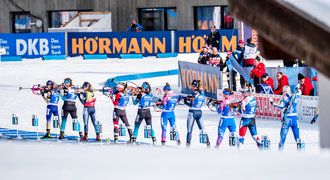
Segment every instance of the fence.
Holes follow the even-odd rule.
[[[256,99],[258,107],[257,109],[256,116],[258,118],[277,120],[281,120],[282,118],[282,110],[279,109],[270,104],[269,99],[273,98],[274,102],[278,102],[281,98],[282,96],[280,95],[266,94],[253,94],[253,95]],[[306,122],[310,122],[316,114],[317,112],[318,105],[318,101],[319,97],[317,96],[301,96],[298,101],[298,120]],[[239,92],[234,93],[234,97],[236,100],[240,100],[244,98],[243,97]],[[218,89],[217,94],[217,99],[222,99],[222,90]]]

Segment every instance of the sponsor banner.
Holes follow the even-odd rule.
[[[175,34],[175,52],[182,53],[199,53],[202,51],[202,47],[205,45],[206,41],[207,38],[210,33],[210,30],[198,30],[192,31],[194,30],[190,31],[176,31]],[[233,51],[236,49],[238,41],[238,33],[237,29],[232,29],[230,30],[219,30],[220,35],[219,50],[220,51],[222,52]]]
[[[24,58],[38,58],[47,55],[65,55],[65,33],[30,33],[8,34],[0,33],[0,49],[6,49],[6,55],[11,56],[20,56]]]
[[[299,102],[298,109],[298,119],[302,121],[309,122],[312,120],[315,115],[316,115],[319,103],[319,97],[317,96],[301,96],[301,97],[298,102]]]
[[[194,80],[201,80],[202,84],[202,88],[203,88],[207,97],[216,98],[217,96],[217,89],[221,89],[222,87],[222,73],[219,68],[220,67],[215,67],[208,65],[200,65],[200,64],[181,61],[179,61],[179,77],[181,81],[182,91],[182,93],[189,94],[193,92],[191,89],[191,82]]]
[[[171,53],[171,31],[161,31],[157,32],[155,31],[153,32],[94,32],[69,32],[67,37],[68,49],[68,56],[77,56],[86,54],[90,55],[97,54],[106,54],[110,58],[118,58],[122,54],[141,54],[145,56],[154,56],[159,53]]]
[[[272,119],[277,120],[281,120],[282,116],[282,111],[278,108],[275,107],[269,103],[269,98],[274,98],[272,99],[276,102],[280,101],[281,95],[263,94],[253,94],[253,95],[256,99],[258,107],[257,106],[256,116],[257,118]],[[233,99],[234,97],[235,101],[239,101],[243,100],[243,97],[241,93],[239,92],[235,92],[233,96]],[[223,97],[222,90],[218,90],[217,97],[218,100],[224,99]]]
[[[256,117],[259,118],[277,120],[281,120],[282,118],[282,110],[278,108],[277,108],[270,104],[269,99],[272,98],[275,102],[279,102],[282,96],[283,95],[263,94],[253,94],[253,95],[256,99],[258,107],[257,108]],[[318,101],[319,97],[317,96],[301,96],[298,101],[298,120],[306,122],[310,122],[317,113],[318,105]],[[243,98],[242,94],[239,92],[235,92],[233,96],[236,101],[241,101]],[[222,90],[219,89],[217,95],[217,99],[219,100],[224,99],[223,97]]]

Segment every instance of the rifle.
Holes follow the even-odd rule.
[[[23,87],[19,87],[19,91],[24,90],[31,90],[33,94],[37,95],[41,95],[42,94],[41,91],[42,91],[47,87],[43,86],[42,86],[39,84],[35,85],[34,84],[31,88]]]

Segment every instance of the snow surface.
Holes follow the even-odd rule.
[[[147,179],[205,179],[209,178],[218,179],[222,178],[229,179],[289,179],[329,179],[330,175],[325,171],[329,166],[329,151],[322,151],[319,147],[319,133],[318,126],[305,123],[300,124],[301,135],[306,143],[306,151],[297,153],[291,131],[289,132],[284,152],[278,152],[277,147],[281,123],[273,120],[257,119],[258,135],[269,135],[273,147],[268,151],[260,152],[253,141],[248,132],[246,136],[246,143],[239,151],[228,146],[228,131],[220,149],[206,149],[205,145],[199,144],[198,139],[199,131],[196,125],[194,128],[192,145],[190,149],[185,148],[186,120],[188,108],[184,106],[178,106],[175,111],[177,116],[177,125],[183,144],[177,148],[174,142],[169,142],[166,148],[139,147],[93,144],[34,143],[21,143],[0,140],[0,179],[99,179],[128,178]],[[78,58],[71,58],[67,61],[54,61],[26,60],[19,62],[0,63],[0,88],[1,92],[0,99],[2,106],[0,110],[0,127],[15,128],[26,130],[36,130],[43,132],[45,128],[45,104],[41,97],[34,95],[28,90],[17,91],[19,87],[30,87],[34,84],[43,84],[50,79],[60,83],[67,77],[72,78],[74,84],[81,86],[84,81],[90,81],[95,88],[101,88],[103,83],[110,77],[121,75],[178,69],[177,58],[160,59],[152,58],[145,58],[141,60],[122,60],[116,59],[83,61]],[[112,110],[113,106],[108,98],[99,93],[97,93],[96,116],[103,124],[103,138],[113,138]],[[203,114],[205,129],[209,136],[214,147],[217,136],[218,115],[204,107]],[[155,90],[156,86],[160,88],[168,81],[178,94],[178,75],[134,81],[139,84],[147,80]],[[152,112],[154,128],[159,142],[161,133],[160,120],[160,112]],[[138,109],[131,104],[127,108],[128,117],[132,126]],[[40,126],[38,130],[31,126],[31,118],[34,113],[40,117]],[[11,113],[16,113],[19,118],[19,125],[15,126],[11,125]],[[77,134],[72,131],[72,124],[69,117],[65,134]],[[143,128],[140,128],[138,141],[149,142],[152,140],[143,138]],[[78,117],[82,119],[82,105],[78,102]],[[93,128],[90,124],[90,137],[94,136]],[[192,59],[180,56],[179,59]],[[58,129],[51,132],[58,133]],[[240,120],[237,118],[237,127]]]

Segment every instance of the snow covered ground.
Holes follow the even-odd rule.
[[[278,121],[258,119],[257,123],[259,135],[268,135],[272,143],[271,151],[259,152],[248,132],[246,138],[246,143],[239,151],[228,146],[228,132],[226,136],[224,142],[219,150],[209,149],[198,143],[199,130],[195,125],[192,147],[188,149],[183,145],[177,148],[173,142],[168,142],[169,146],[164,148],[138,147],[92,144],[30,143],[20,143],[4,141],[0,141],[0,179],[19,179],[23,178],[32,179],[93,179],[133,178],[142,179],[204,179],[209,178],[242,179],[290,179],[329,179],[330,175],[325,170],[330,166],[329,151],[322,151],[319,147],[319,133],[318,126],[305,123],[300,124],[301,135],[306,143],[306,151],[297,153],[292,133],[288,134],[287,142],[284,152],[277,152],[277,146],[279,139],[279,129],[281,125]],[[0,127],[28,130],[38,130],[31,126],[31,118],[34,113],[40,117],[40,126],[38,131],[43,132],[45,128],[45,104],[41,97],[34,95],[28,90],[17,91],[19,87],[30,87],[34,84],[43,84],[50,79],[60,83],[67,77],[72,78],[74,84],[81,86],[84,81],[90,81],[95,88],[101,88],[103,83],[109,78],[114,76],[158,71],[178,69],[177,58],[164,59],[146,58],[142,60],[127,60],[111,59],[106,61],[98,60],[85,61],[74,59],[66,61],[52,61],[26,60],[22,62],[0,63],[0,98],[2,106],[0,110]],[[103,138],[113,138],[112,113],[113,105],[108,98],[98,92],[96,107],[97,117],[103,124]],[[212,146],[214,147],[217,135],[218,115],[204,107],[204,122],[205,128],[211,139]],[[178,106],[176,110],[177,124],[181,138],[185,143],[187,106]],[[146,79],[154,88],[163,87],[166,82],[170,83],[178,94],[178,76],[163,77]],[[161,132],[160,123],[160,112],[152,112],[153,118],[153,125],[159,141]],[[138,108],[130,104],[127,110],[128,117],[132,126]],[[15,126],[11,125],[11,113],[16,113],[19,118],[19,125]],[[75,134],[72,130],[72,124],[69,118],[65,134]],[[143,128],[140,128],[138,141],[151,142],[143,138]],[[78,104],[78,114],[82,117],[82,105]],[[140,84],[145,80],[137,80],[136,84]],[[94,136],[92,126],[89,133]]]

